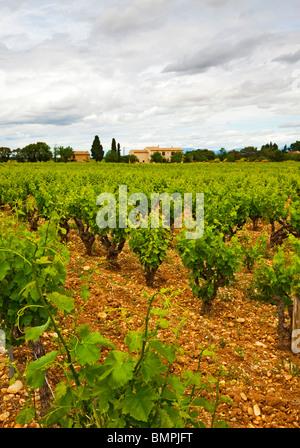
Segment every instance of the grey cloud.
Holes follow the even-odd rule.
[[[280,128],[299,128],[300,130],[300,122],[285,122],[280,124],[277,126]]]
[[[293,64],[299,61],[300,59],[300,48],[299,50],[293,53],[285,54],[273,59],[273,61],[280,62],[284,62],[288,63]]]
[[[237,60],[247,58],[260,46],[261,46],[268,37],[264,35],[265,36],[258,36],[244,39],[238,42],[224,40],[221,36],[218,37],[219,41],[216,43],[215,41],[209,46],[197,51],[195,54],[187,56],[177,61],[166,66],[163,71],[165,73],[172,72],[192,74],[204,72],[213,67],[223,66],[228,63]]]
[[[43,125],[68,126],[77,122],[84,117],[79,105],[76,105],[74,101],[68,100],[67,99],[63,101],[51,102],[40,104],[37,102],[31,104],[25,105],[21,108],[17,109],[16,105],[11,109],[12,113],[7,117],[1,119],[1,124],[5,126],[18,125],[42,124]]]
[[[0,42],[0,61],[2,58],[2,60],[9,55],[9,52],[7,47],[4,43]]]
[[[22,117],[17,120],[10,120],[7,122],[1,124],[1,126],[10,126],[15,125],[19,126],[26,125],[47,125],[62,126],[62,127],[71,125],[79,121],[83,117],[68,114],[64,115],[62,114],[60,115],[56,113],[52,115],[33,114],[29,116],[29,114]]]
[[[122,8],[118,5],[111,7],[100,13],[94,23],[91,35],[100,33],[115,38],[113,39],[124,38],[125,36],[134,34],[138,31],[146,32],[148,30],[160,28],[165,22],[169,14],[169,8],[171,4],[171,0],[156,0],[154,1],[144,0],[139,2],[137,1],[130,2],[129,6]]]

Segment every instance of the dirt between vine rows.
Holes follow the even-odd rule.
[[[171,247],[166,259],[157,272],[154,289],[146,288],[141,264],[127,246],[120,255],[120,271],[112,271],[107,267],[101,246],[97,245],[92,256],[84,256],[84,248],[75,230],[71,230],[68,245],[70,252],[66,288],[76,292],[75,298],[78,305],[83,303],[79,293],[81,285],[85,284],[89,286],[91,295],[79,319],[79,324],[89,324],[92,330],[99,330],[116,345],[118,349],[125,350],[124,337],[128,330],[139,328],[146,313],[147,300],[143,295],[143,291],[151,295],[163,288],[182,292],[173,297],[168,319],[178,326],[179,318],[187,317],[187,323],[181,330],[178,341],[184,352],[178,358],[177,370],[179,374],[188,369],[196,371],[200,347],[215,345],[216,360],[206,357],[202,360],[200,369],[204,376],[216,374],[217,366],[222,366],[224,372],[220,384],[220,393],[231,398],[232,403],[221,403],[217,410],[218,418],[226,420],[231,428],[300,428],[300,356],[291,352],[283,352],[277,348],[277,323],[275,306],[250,300],[248,289],[250,285],[252,274],[245,269],[237,275],[235,284],[221,290],[215,302],[211,317],[201,317],[199,300],[193,296],[189,286],[188,273],[182,265],[180,258]],[[27,399],[24,387],[17,391],[9,390],[9,375],[8,368],[4,363],[7,354],[0,354],[0,428],[17,428],[21,426],[13,421]],[[32,358],[32,348],[26,344],[14,350],[14,358],[22,372],[27,360]],[[47,352],[54,348],[55,333],[49,331],[42,336],[42,341]],[[61,371],[51,371],[48,375],[48,380],[53,389],[57,383],[63,379]],[[252,232],[248,225],[252,238],[258,236],[261,230],[269,230],[269,226],[260,227],[259,232]],[[169,337],[168,329],[162,331],[162,337]],[[33,422],[21,427],[36,427],[37,423]],[[126,322],[122,316],[121,309],[126,309]],[[37,391],[35,404],[39,407],[39,395]]]

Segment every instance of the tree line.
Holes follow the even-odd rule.
[[[111,146],[110,150],[105,154],[103,149],[103,145],[101,143],[98,135],[96,135],[93,142],[91,149],[91,156],[95,161],[100,162],[103,160],[108,163],[133,163],[139,160],[133,155],[121,155],[121,148],[120,143],[116,142],[115,138],[112,139]]]
[[[0,147],[0,162],[6,162],[10,160],[21,162],[45,162],[50,160],[67,162],[73,155],[74,152],[72,147],[55,146],[52,152],[50,147],[47,143],[43,142],[38,142],[36,143],[32,143],[28,145],[23,148],[19,148],[14,150],[6,147]]]
[[[296,141],[289,146],[285,145],[283,149],[279,149],[278,145],[272,142],[262,145],[260,149],[256,147],[250,146],[238,150],[234,149],[228,151],[222,147],[218,152],[206,149],[200,149],[187,151],[184,156],[184,162],[206,162],[213,161],[218,162],[255,161],[260,161],[265,160],[275,162],[279,162],[287,160],[291,160],[300,161],[300,141]]]
[[[176,153],[171,157],[171,163],[209,162],[264,161],[262,160],[277,162],[288,160],[300,161],[300,141],[296,141],[289,146],[285,145],[283,149],[279,149],[278,144],[270,142],[264,145],[259,149],[257,147],[249,146],[239,150],[233,149],[228,151],[222,147],[218,152],[206,149],[187,150],[184,154]],[[0,162],[5,162],[12,160],[19,162],[39,162],[53,160],[56,162],[67,162],[71,160],[74,154],[74,149],[70,146],[54,146],[53,151],[46,142],[32,143],[22,148],[12,150],[7,147],[0,147]],[[98,135],[96,135],[91,146],[91,158],[98,162],[104,161],[108,163],[134,163],[139,161],[135,155],[121,155],[121,148],[120,143],[117,143],[115,138],[112,139],[110,150],[105,153]],[[166,163],[169,161],[163,157],[160,152],[152,153],[150,162],[155,163]]]
[[[32,143],[22,148],[12,150],[7,147],[0,147],[0,162],[7,162],[10,160],[20,162],[45,162],[53,159],[56,162],[67,162],[72,160],[74,153],[74,149],[70,146],[59,146],[55,145],[52,151],[48,144],[44,142],[39,142],[35,143]],[[96,161],[115,162],[126,163],[138,161],[135,156],[127,155],[122,156],[120,143],[117,143],[115,138],[112,139],[110,150],[105,154],[104,150],[98,135],[96,135],[91,146],[91,157]]]

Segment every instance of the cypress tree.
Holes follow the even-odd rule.
[[[116,154],[117,154],[117,150],[116,141],[114,137],[112,140],[111,147],[111,151]]]
[[[91,149],[91,153],[92,157],[93,158],[97,161],[101,161],[103,158],[104,154],[103,147],[101,143],[98,135],[96,135],[93,142]]]

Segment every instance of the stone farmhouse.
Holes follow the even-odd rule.
[[[150,161],[151,155],[155,153],[156,152],[160,152],[164,158],[170,161],[173,154],[179,152],[183,154],[183,149],[170,147],[171,148],[161,148],[158,146],[156,147],[146,147],[145,149],[141,150],[130,150],[129,155],[135,155],[141,163],[149,163]]]
[[[90,155],[89,151],[73,151],[73,155],[70,159],[70,161],[79,162],[89,162],[90,160]]]

